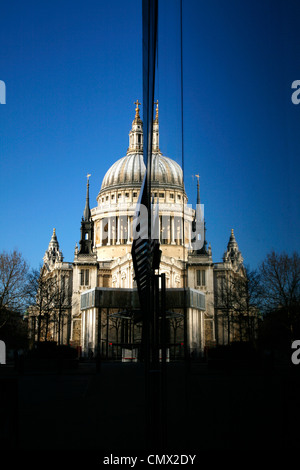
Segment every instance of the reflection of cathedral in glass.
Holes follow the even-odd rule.
[[[64,262],[59,247],[55,230],[44,258],[43,276],[63,276],[68,300],[64,313],[64,340],[72,345],[81,347],[83,353],[96,352],[99,324],[101,332],[101,352],[108,357],[122,357],[125,351],[137,351],[140,339],[140,325],[134,321],[135,312],[139,307],[136,297],[136,287],[131,252],[133,232],[133,218],[145,170],[143,159],[143,124],[140,117],[139,102],[136,101],[135,115],[129,135],[129,145],[126,155],[115,162],[105,174],[97,199],[97,206],[90,210],[89,191],[89,174],[87,182],[86,202],[82,218],[79,245],[75,245],[75,255],[72,263]],[[218,319],[218,312],[221,307],[222,287],[229,275],[244,275],[243,260],[232,229],[227,249],[221,263],[212,262],[212,249],[207,244],[204,229],[204,241],[200,249],[192,249],[193,229],[197,215],[193,209],[186,205],[188,201],[184,186],[182,169],[179,164],[162,154],[159,144],[159,126],[158,103],[156,103],[156,113],[153,125],[153,143],[151,189],[155,201],[159,201],[159,226],[158,230],[162,254],[159,272],[165,273],[168,301],[167,316],[169,320],[168,335],[170,357],[180,356],[183,337],[183,320],[184,310],[180,299],[183,287],[187,288],[187,304],[188,346],[190,351],[200,356],[209,345],[227,341],[223,326]],[[198,177],[197,204],[200,204],[199,183]],[[57,340],[54,326],[51,339]]]
[[[111,259],[116,256],[121,256],[131,251],[133,217],[145,171],[143,156],[143,126],[139,113],[138,101],[135,116],[129,136],[129,147],[126,155],[114,163],[105,175],[97,198],[98,206],[92,210],[92,216],[95,226],[95,247],[98,259]],[[182,220],[182,203],[188,201],[184,190],[182,170],[176,162],[162,155],[159,144],[158,103],[156,113],[153,130],[152,191],[155,200],[159,199],[160,213],[160,240],[163,245],[169,245],[168,250],[169,256],[182,257],[182,253],[175,249],[170,251],[171,247],[181,244]],[[126,274],[126,287],[132,287],[132,276]],[[191,221],[192,211],[186,217]],[[116,251],[117,245],[121,248]],[[169,279],[170,283],[175,283]],[[170,210],[172,206],[172,215]]]

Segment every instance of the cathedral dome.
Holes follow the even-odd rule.
[[[135,115],[129,135],[129,146],[126,155],[115,162],[105,174],[100,191],[98,195],[98,201],[110,200],[109,193],[120,191],[118,198],[122,196],[122,192],[128,190],[136,193],[141,187],[145,173],[145,166],[143,158],[143,123],[140,117],[139,108],[140,104],[137,99],[136,103]],[[153,189],[161,190],[165,189],[171,193],[175,200],[175,193],[179,194],[178,199],[185,197],[185,193],[183,181],[183,173],[179,164],[173,160],[163,155],[159,147],[159,131],[158,100],[156,103],[156,114],[153,123],[152,156],[151,185]],[[102,197],[106,193],[105,199]]]
[[[145,167],[142,153],[130,153],[125,156],[114,163],[104,177],[101,188],[100,194],[106,190],[108,190],[134,187],[135,188],[140,188],[145,174]],[[152,155],[152,177],[151,179],[153,187],[166,187],[166,188],[183,190],[183,175],[182,170],[179,164],[173,160],[158,153]]]

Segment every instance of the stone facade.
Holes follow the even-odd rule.
[[[63,256],[60,250],[55,229],[53,229],[53,233],[48,248],[45,253],[43,260],[43,266],[41,270],[39,281],[39,287],[35,306],[30,308],[29,313],[29,320],[28,324],[31,343],[42,340],[55,341],[62,343],[68,343],[72,329],[72,301],[73,279],[73,263],[63,262]]]
[[[44,259],[43,276],[49,271],[54,274],[61,272],[68,272],[67,280],[71,320],[71,326],[63,336],[64,341],[81,348],[83,355],[89,351],[96,352],[97,335],[100,318],[95,308],[83,310],[81,304],[82,294],[95,289],[112,291],[116,297],[117,293],[136,289],[131,251],[134,230],[133,219],[145,170],[143,159],[143,125],[139,112],[139,103],[136,102],[135,116],[129,135],[129,145],[126,155],[113,164],[104,177],[97,199],[97,206],[90,210],[89,195],[89,176],[88,174],[86,203],[81,223],[81,231],[79,247],[76,243],[73,263],[63,263],[57,240],[52,238]],[[215,264],[212,259],[212,251],[206,240],[206,229],[202,231],[200,248],[194,249],[192,241],[200,235],[193,228],[197,221],[197,212],[187,205],[188,201],[184,186],[182,169],[176,162],[162,154],[159,147],[158,103],[157,105],[153,133],[153,147],[151,185],[154,201],[159,201],[159,221],[158,236],[162,253],[159,273],[165,273],[167,290],[188,288],[202,293],[205,298],[205,307],[197,308],[190,306],[187,311],[187,325],[190,350],[202,355],[206,347],[227,340],[220,323],[221,302],[220,289],[229,273],[244,277],[243,260],[232,231],[223,262]],[[140,335],[139,325],[132,325],[129,317],[121,322],[122,315],[118,306],[107,305],[101,314],[101,329],[102,346],[109,357],[109,348],[117,343],[132,344]],[[182,309],[174,308],[169,320],[169,334],[178,350],[183,338]],[[197,196],[197,207],[200,206],[199,179],[198,177]]]

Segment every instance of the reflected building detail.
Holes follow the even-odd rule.
[[[126,155],[116,161],[105,173],[97,198],[97,205],[90,209],[89,187],[91,175],[87,175],[86,200],[82,218],[79,245],[76,242],[73,262],[68,264],[69,322],[64,337],[68,343],[81,349],[82,355],[96,354],[100,336],[101,355],[110,358],[124,358],[132,354],[132,360],[138,357],[138,349],[141,338],[141,325],[136,319],[139,311],[131,252],[133,237],[133,219],[145,170],[143,159],[143,123],[140,116],[140,104],[138,99],[135,103],[135,114],[129,134],[129,144]],[[166,278],[169,358],[179,357],[183,352],[183,315],[187,316],[189,351],[195,356],[202,356],[209,346],[228,340],[221,319],[222,306],[220,298],[221,287],[228,275],[244,276],[243,260],[232,230],[227,248],[222,262],[213,263],[212,250],[206,239],[206,224],[200,236],[195,230],[199,221],[199,213],[189,205],[184,185],[182,169],[178,163],[161,153],[159,138],[159,109],[157,101],[153,131],[153,143],[151,185],[153,200],[159,203],[159,220],[158,235],[162,253],[159,273],[164,273]],[[62,254],[54,244],[52,236],[47,255],[54,260],[49,268],[53,274],[66,267],[62,260]],[[187,290],[188,305],[183,309],[182,298],[183,289]],[[199,174],[197,178],[197,208],[200,203]],[[202,238],[200,247],[194,249],[193,240]],[[48,339],[57,340],[53,329]],[[36,333],[31,330],[32,340]],[[57,251],[54,259],[53,248]],[[93,176],[93,184],[98,180]],[[44,265],[48,262],[46,255]]]

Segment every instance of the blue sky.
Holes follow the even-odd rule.
[[[1,32],[0,80],[6,82],[6,105],[0,105],[0,168],[1,188],[0,211],[1,217],[0,250],[19,249],[33,267],[38,267],[48,246],[54,226],[66,261],[73,261],[75,243],[79,241],[81,218],[85,205],[86,174],[90,172],[90,201],[93,208],[105,173],[115,161],[125,155],[128,145],[128,135],[134,115],[134,101],[142,98],[142,0],[111,1],[75,0],[29,1],[11,0],[1,3]],[[208,240],[212,244],[213,261],[220,262],[233,227],[246,264],[254,269],[271,249],[290,252],[299,249],[299,203],[300,107],[291,102],[291,83],[300,78],[300,44],[299,21],[300,5],[297,1],[220,1],[183,0],[184,179],[189,201],[194,204],[196,199],[196,181],[194,175],[200,173],[201,201],[204,205]],[[160,147],[163,153],[181,164],[180,51],[180,4],[178,0],[159,0],[159,38],[156,95],[160,104]]]

